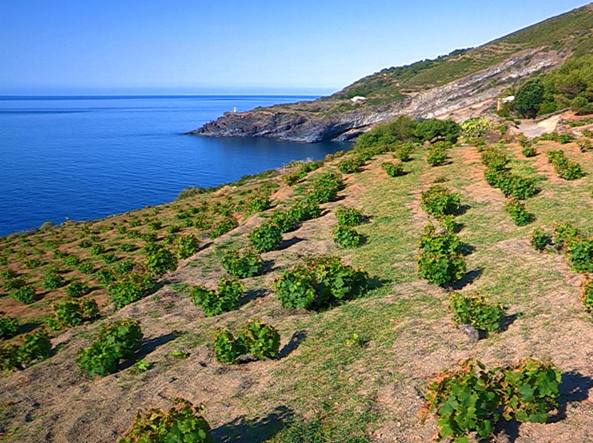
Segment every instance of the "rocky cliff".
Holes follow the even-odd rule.
[[[419,118],[438,117],[449,117],[460,120],[481,114],[494,107],[496,99],[505,88],[535,73],[548,70],[559,65],[572,54],[591,52],[593,45],[593,5],[589,5],[544,21],[479,47],[454,51],[447,55],[431,60],[425,60],[405,66],[389,68],[363,78],[333,95],[309,102],[260,108],[246,112],[229,113],[189,133],[210,136],[238,136],[267,137],[304,142],[316,142],[330,140],[346,140],[354,137],[377,123],[391,119],[398,115],[407,115]]]
[[[478,115],[491,108],[501,91],[519,79],[540,71],[556,66],[564,60],[564,56],[556,51],[530,50],[513,56],[496,65],[442,86],[431,88],[421,92],[411,93],[393,103],[376,107],[366,106],[344,112],[330,112],[331,107],[327,106],[329,112],[309,111],[306,103],[259,109],[246,112],[226,113],[218,119],[190,133],[211,136],[242,136],[267,137],[304,142],[313,142],[350,139],[375,124],[403,114],[420,118],[437,117],[452,117],[460,120],[473,115]]]

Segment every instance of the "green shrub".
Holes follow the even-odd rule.
[[[545,247],[552,245],[553,241],[551,235],[541,229],[537,228],[539,229],[534,230],[532,234],[531,241],[532,246],[538,251],[542,252],[547,248]]]
[[[554,151],[549,151],[547,154],[549,160],[560,177],[566,180],[574,180],[582,178],[585,174],[582,170],[581,166],[577,163],[567,159],[563,151],[559,150]]]
[[[577,272],[585,273],[586,272],[593,272],[593,239],[582,239],[571,244],[569,248],[569,260],[573,269]]]
[[[537,151],[535,147],[533,146],[527,146],[522,148],[522,153],[524,156],[529,158],[537,155]]]
[[[234,364],[240,356],[245,354],[249,354],[259,360],[263,360],[275,357],[278,354],[280,345],[280,336],[276,329],[259,321],[251,321],[245,325],[237,336],[233,335],[229,330],[221,330],[216,337],[214,344],[215,354],[218,361],[227,364]]]
[[[456,143],[461,131],[460,126],[452,120],[426,119],[417,122],[414,134],[416,138],[423,142],[426,141],[432,142],[441,140],[452,143]]]
[[[65,279],[56,271],[51,269],[46,272],[44,276],[43,285],[44,289],[48,290],[54,290],[61,287],[65,284]]]
[[[300,225],[296,218],[294,214],[289,210],[277,210],[272,213],[270,220],[270,224],[277,226],[282,233],[286,233],[295,230]]]
[[[240,336],[247,348],[249,353],[259,360],[272,359],[278,354],[280,346],[280,335],[276,329],[260,321],[249,321],[241,331]]]
[[[461,134],[465,140],[470,140],[482,138],[486,135],[488,131],[491,127],[491,123],[488,119],[484,118],[472,118],[464,121],[460,126]]]
[[[119,309],[146,296],[154,287],[154,280],[148,275],[137,273],[129,273],[108,286],[107,290],[111,301],[116,309]]]
[[[434,166],[440,166],[445,164],[448,158],[446,149],[442,147],[438,146],[431,146],[428,150],[427,161],[429,165]]]
[[[307,196],[307,200],[321,204],[333,201],[337,198],[337,193],[345,187],[341,177],[337,172],[329,171],[315,175],[311,179],[311,187]]]
[[[361,167],[364,166],[365,162],[361,157],[356,157],[352,156],[348,158],[341,161],[338,165],[338,169],[343,173],[352,173],[359,172]]]
[[[223,277],[219,281],[217,290],[213,291],[203,287],[197,287],[192,290],[191,297],[194,304],[201,307],[206,317],[213,316],[222,314],[222,313],[237,309],[244,290],[242,285],[239,281]]]
[[[23,367],[28,367],[49,357],[51,353],[52,346],[49,338],[46,332],[42,330],[39,330],[28,334],[24,337],[23,341],[19,347],[17,352],[19,364]]]
[[[391,177],[396,177],[405,175],[405,171],[402,164],[400,163],[387,162],[383,162],[381,165],[384,171]]]
[[[197,238],[193,235],[189,234],[184,236],[178,236],[175,240],[175,249],[176,255],[179,260],[185,259],[191,256],[197,252],[199,248],[199,242]]]
[[[78,298],[83,296],[87,294],[91,291],[90,287],[84,283],[76,280],[77,281],[73,281],[67,286],[65,291],[67,295],[71,297]]]
[[[229,250],[223,256],[221,261],[224,268],[229,274],[239,278],[247,278],[259,275],[263,272],[264,265],[260,255],[253,251],[249,250],[245,251]]]
[[[439,185],[433,185],[426,191],[422,192],[421,203],[422,208],[428,213],[436,217],[441,217],[447,215],[455,215],[459,213],[461,206],[459,194],[452,193],[444,187]]]
[[[244,342],[239,337],[235,337],[230,331],[225,329],[219,332],[216,337],[214,343],[214,350],[216,358],[219,362],[226,364],[233,364],[242,355],[247,354],[247,349]]]
[[[365,272],[354,270],[351,266],[343,265],[338,258],[322,256],[306,258],[303,262],[288,270],[284,271],[274,284],[275,291],[282,304],[286,308],[300,308],[312,310],[319,310],[328,308],[358,297],[366,292],[368,285],[368,276]]]
[[[294,204],[288,211],[291,218],[298,222],[302,222],[320,217],[321,213],[321,209],[318,202],[305,199],[306,200],[301,200]]]
[[[81,273],[86,274],[92,274],[95,272],[95,268],[93,264],[89,262],[80,262],[77,268]]]
[[[258,213],[266,210],[271,207],[271,202],[268,196],[264,195],[262,196],[256,196],[249,201],[248,208],[248,213],[251,214]]]
[[[467,324],[472,326],[479,331],[485,333],[491,333],[500,331],[505,314],[503,306],[487,303],[483,297],[475,295],[469,295],[458,293],[452,293],[449,298],[449,305],[453,315],[454,319],[457,324]]]
[[[474,433],[480,439],[487,439],[493,434],[495,426],[501,416],[500,411],[501,397],[496,388],[496,383],[491,373],[479,362],[470,360],[463,363],[460,369],[446,371],[440,374],[430,381],[425,394],[426,410],[435,414],[438,419],[439,439],[449,439],[460,442],[465,441],[461,438]]]
[[[51,323],[55,325],[54,329],[61,329],[65,327],[69,327],[76,326],[84,322],[96,320],[100,315],[97,303],[92,299],[78,300],[80,301],[70,300],[66,300],[59,302],[54,305],[54,322]]]
[[[336,208],[335,213],[336,218],[340,226],[351,227],[357,226],[365,222],[365,217],[362,212],[354,208],[348,207],[340,206]]]
[[[254,247],[256,251],[262,253],[271,251],[279,248],[282,242],[282,234],[281,230],[277,225],[267,222],[252,231],[249,236],[250,243]]]
[[[286,183],[291,186],[295,184],[299,181],[306,177],[308,173],[316,169],[320,166],[321,162],[309,161],[307,162],[297,162],[298,167],[293,171],[283,176],[283,178]]]
[[[532,359],[527,359],[512,367],[504,368],[501,382],[502,392],[502,401],[505,406],[503,415],[506,420],[514,419],[520,422],[544,423],[548,420],[550,411],[557,407],[557,399],[559,395],[559,387],[561,380],[561,372],[551,364]]]
[[[169,271],[175,270],[177,266],[177,260],[171,252],[159,245],[151,242],[146,244],[143,250],[146,256],[146,260],[145,262],[147,271],[152,275],[156,277],[160,276]]]
[[[438,420],[439,438],[462,442],[468,442],[471,434],[483,441],[492,438],[496,425],[500,419],[542,423],[547,421],[550,412],[557,404],[561,374],[553,365],[532,359],[528,359],[512,366],[486,370],[485,366],[476,360],[469,360],[461,364],[460,369],[444,371],[429,382],[425,395],[425,404],[424,411],[434,413]]]
[[[509,162],[508,156],[505,152],[500,149],[496,147],[489,147],[482,152],[481,157],[482,163],[489,169],[496,171],[502,171],[506,169]]]
[[[24,304],[30,304],[34,302],[38,299],[38,296],[34,289],[30,286],[22,286],[10,292],[10,296],[16,300]]]
[[[580,231],[576,227],[569,223],[563,223],[555,226],[554,230],[554,234],[553,243],[560,249],[568,250],[572,245],[581,240],[581,235]]]
[[[175,399],[175,406],[167,412],[159,409],[152,409],[144,413],[138,413],[132,426],[117,443],[212,443],[209,424],[203,417],[203,408],[194,406],[186,400]]]
[[[49,338],[46,332],[42,330],[40,330],[30,333],[25,336],[20,344],[7,345],[0,348],[0,370],[5,370],[22,369],[30,366],[49,357],[51,353],[52,346]]]
[[[105,253],[105,249],[103,245],[97,244],[96,244],[90,247],[90,253],[93,255],[98,256]]]
[[[420,240],[420,247],[422,251],[449,254],[458,254],[462,252],[462,244],[459,238],[451,229],[438,230],[434,225],[430,224],[424,227],[423,235]]]
[[[333,237],[335,244],[342,248],[352,248],[360,246],[364,241],[364,237],[354,229],[350,227],[338,225],[333,231]]]
[[[397,146],[394,153],[394,157],[398,159],[403,162],[407,162],[411,160],[411,155],[414,151],[416,146],[414,143],[402,143]]]
[[[213,239],[219,237],[224,234],[234,229],[238,226],[238,222],[235,218],[231,216],[227,216],[221,220],[218,220],[214,225],[214,226],[210,232],[210,237]]]
[[[95,341],[88,347],[80,350],[77,356],[76,361],[79,367],[85,371],[89,376],[104,376],[117,371],[120,360],[132,358],[135,352],[141,347],[143,335],[139,324],[137,321],[129,319],[122,319],[110,323],[104,326],[101,330]]]
[[[534,215],[528,212],[525,207],[524,204],[517,200],[511,199],[505,205],[505,210],[510,216],[514,222],[518,226],[524,226],[534,221],[535,218]]]
[[[422,251],[418,261],[419,275],[431,283],[436,285],[443,286],[454,282],[461,279],[466,274],[466,264],[462,254],[451,254],[427,251]]]
[[[4,315],[0,315],[0,339],[6,339],[14,337],[18,333],[19,325],[18,321],[16,318]]]
[[[544,101],[545,87],[540,79],[531,79],[522,85],[517,92],[513,104],[514,109],[518,112],[520,116],[527,118],[534,118],[537,116],[540,106]]]

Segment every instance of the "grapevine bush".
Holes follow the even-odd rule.
[[[585,273],[586,272],[590,273],[593,272],[593,239],[582,239],[572,244],[569,249],[569,260],[573,269],[577,272]]]
[[[538,251],[542,252],[549,246],[553,245],[553,240],[551,235],[541,229],[537,229],[532,232],[531,242],[532,246]]]
[[[16,318],[4,315],[0,315],[0,340],[6,339],[14,337],[18,333],[19,325],[18,321]]]
[[[336,245],[342,248],[354,248],[359,246],[364,243],[364,236],[357,232],[354,228],[345,226],[338,225],[333,231],[333,238]]]
[[[566,180],[575,180],[583,177],[585,174],[579,164],[568,159],[566,157],[563,151],[559,150],[554,151],[550,151],[547,153],[549,161],[553,166],[557,173],[560,177]]]
[[[487,303],[482,296],[474,295],[468,295],[460,293],[452,293],[449,298],[449,305],[455,321],[458,325],[463,324],[467,324],[472,326],[481,333],[486,334],[496,332],[500,330],[505,315],[505,311],[503,307],[495,304]]]
[[[203,417],[203,410],[201,406],[197,407],[184,399],[175,399],[175,406],[166,412],[160,409],[152,409],[144,413],[138,413],[132,426],[117,443],[212,443],[209,424]]]
[[[526,209],[524,204],[517,200],[511,198],[505,205],[505,210],[510,216],[517,226],[524,226],[532,222],[535,218],[533,214],[529,213]]]
[[[353,156],[343,160],[338,164],[338,168],[341,172],[346,174],[349,173],[354,173],[359,172],[361,167],[364,166],[365,162],[361,157],[357,156]]]
[[[210,232],[210,238],[214,239],[221,236],[226,233],[234,229],[238,226],[238,222],[234,217],[229,215],[220,220],[217,220]]]
[[[446,163],[448,157],[446,148],[439,144],[435,144],[430,146],[428,150],[427,161],[429,165],[434,166],[440,166]]]
[[[251,250],[242,251],[232,250],[228,250],[223,256],[221,261],[224,268],[230,275],[240,278],[247,278],[259,275],[263,272],[263,261],[260,255]]]
[[[336,257],[321,256],[305,258],[302,263],[284,272],[276,281],[274,285],[276,293],[282,304],[286,308],[300,308],[312,310],[322,310],[340,304],[364,294],[368,286],[368,275],[364,272],[356,270],[349,266],[345,265]]]
[[[561,376],[560,371],[552,364],[529,358],[515,365],[487,370],[483,364],[475,360],[469,360],[461,364],[460,368],[444,371],[429,382],[425,395],[424,413],[431,412],[438,418],[439,438],[461,442],[469,440],[470,435],[474,435],[481,440],[486,440],[492,437],[496,425],[500,419],[544,423],[548,420],[550,411],[556,407]]]
[[[53,321],[49,323],[52,328],[58,330],[67,327],[76,326],[84,322],[96,320],[100,314],[97,303],[92,299],[85,299],[81,300],[66,300],[59,302],[54,305],[54,314]]]
[[[204,287],[197,287],[192,290],[191,298],[194,304],[202,307],[203,311],[206,316],[215,316],[238,308],[244,290],[242,284],[238,281],[224,277],[219,280],[217,291],[210,290]]]
[[[158,277],[177,268],[177,261],[172,253],[162,246],[152,242],[148,242],[143,249],[146,256],[146,268],[151,275]]]
[[[389,162],[385,162],[381,165],[383,169],[390,177],[397,177],[405,175],[405,171],[402,164],[400,163]]]
[[[33,287],[25,285],[15,289],[10,292],[10,296],[21,303],[26,304],[30,304],[34,302],[39,298]]]
[[[333,201],[337,198],[337,193],[345,187],[341,177],[337,172],[329,171],[315,175],[311,179],[311,187],[307,196],[310,201],[321,204]]]
[[[151,276],[144,274],[132,272],[126,275],[120,279],[109,285],[107,290],[111,301],[117,310],[142,298],[152,291],[154,287],[154,281]]]
[[[198,251],[199,247],[199,241],[194,235],[190,234],[189,235],[179,236],[175,240],[175,250],[177,259],[182,260],[187,258],[191,256]]]
[[[418,261],[418,267],[419,275],[431,283],[442,286],[452,283],[462,278],[466,272],[466,265],[465,260],[461,252],[461,243],[457,236],[449,230],[442,232],[437,231],[431,224],[425,230],[420,242],[420,246],[421,252]]]
[[[78,298],[83,296],[87,294],[91,291],[91,287],[80,281],[76,280],[67,285],[65,290],[67,295],[74,298]]]
[[[6,345],[0,348],[0,370],[4,370],[23,369],[47,358],[51,355],[52,346],[49,338],[47,334],[44,330],[39,330],[25,335],[21,343],[17,344]]]
[[[249,238],[251,244],[256,251],[262,253],[271,251],[279,248],[282,242],[282,231],[278,226],[270,222],[266,222],[251,232]]]
[[[460,212],[461,203],[459,194],[453,193],[441,185],[434,185],[422,193],[421,202],[422,208],[428,213],[436,217],[441,217],[447,215],[454,215]]]
[[[341,226],[352,227],[357,226],[365,222],[365,218],[362,212],[354,208],[348,207],[340,206],[336,208],[335,215],[339,225]]]
[[[249,354],[259,360],[263,360],[273,358],[278,354],[280,345],[280,336],[276,329],[260,321],[251,321],[244,326],[236,336],[230,331],[226,329],[219,332],[214,341],[215,354],[218,361],[227,364],[231,364],[235,363],[239,357],[245,354]]]
[[[84,370],[89,376],[104,376],[117,371],[120,360],[133,358],[134,353],[141,347],[143,335],[139,324],[137,321],[129,319],[123,319],[109,323],[102,328],[97,338],[89,347],[81,349],[77,356],[76,361],[80,368]]]

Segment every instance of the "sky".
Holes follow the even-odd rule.
[[[361,77],[386,67],[400,65],[445,54],[455,49],[476,46],[542,20],[588,3],[584,0],[370,0],[192,0],[0,0],[0,94],[32,94],[205,93],[220,94],[251,93],[326,93],[340,89]]]

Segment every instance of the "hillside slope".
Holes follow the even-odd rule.
[[[282,430],[295,420],[321,418],[331,433],[330,442],[427,442],[436,432],[436,420],[421,421],[417,415],[428,378],[466,358],[477,358],[492,366],[529,357],[548,358],[562,370],[559,405],[549,423],[511,424],[496,430],[498,441],[563,443],[593,441],[593,416],[592,319],[577,295],[585,275],[575,273],[561,254],[534,251],[529,240],[534,227],[548,228],[568,221],[584,232],[593,233],[592,211],[593,159],[591,152],[581,153],[576,143],[562,144],[541,140],[536,157],[525,158],[517,142],[498,146],[511,158],[512,172],[537,179],[540,193],[525,203],[537,219],[528,226],[516,227],[505,212],[505,195],[487,184],[478,148],[471,145],[455,146],[448,151],[449,162],[436,168],[426,163],[426,150],[418,146],[404,166],[406,175],[390,178],[380,166],[394,157],[391,152],[375,155],[357,172],[344,175],[345,184],[336,201],[324,204],[322,215],[285,234],[280,249],[263,254],[267,273],[243,280],[247,291],[239,309],[208,318],[189,300],[187,287],[202,284],[212,288],[224,271],[220,264],[221,249],[248,243],[248,234],[276,210],[287,206],[303,192],[272,177],[279,187],[272,196],[274,208],[242,220],[237,228],[210,242],[165,277],[159,291],[114,313],[97,324],[72,328],[54,338],[56,356],[0,379],[0,426],[7,442],[114,442],[129,426],[139,408],[168,407],[176,396],[203,404],[216,442],[304,441],[285,438]],[[330,253],[369,273],[376,283],[366,296],[322,312],[283,308],[272,288],[275,279],[304,255]],[[460,194],[464,211],[457,219],[468,265],[466,276],[453,288],[443,289],[417,277],[418,244],[425,225],[436,221],[421,208],[421,193],[437,182]],[[113,374],[91,380],[75,364],[76,353],[93,338],[101,323],[124,317],[140,320],[145,336],[141,350]],[[213,336],[220,327],[235,327],[254,317],[274,325],[281,332],[281,351],[276,359],[226,366],[217,361],[211,347]],[[452,289],[467,294],[478,292],[509,308],[504,330],[476,343],[454,325],[449,311],[448,296]],[[367,238],[362,246],[352,249],[339,249],[331,239],[339,205],[359,208],[369,219],[357,229]],[[559,178],[546,159],[546,152],[559,149],[582,166],[588,176],[572,182]],[[314,175],[336,168],[345,158],[329,159],[300,183],[308,183]],[[232,198],[246,191],[240,186],[197,198]],[[141,359],[151,362],[148,370],[138,371],[132,363]],[[112,229],[128,217],[101,224]]]
[[[407,115],[417,117],[450,116],[464,118],[478,115],[493,105],[495,99],[503,89],[532,74],[558,66],[571,54],[582,55],[593,50],[593,5],[588,5],[534,25],[476,48],[455,51],[438,59],[421,61],[408,66],[388,68],[359,80],[333,95],[313,101],[255,109],[247,112],[228,113],[190,133],[217,136],[260,136],[306,142],[350,139],[378,122],[387,120],[396,115]],[[351,99],[356,96],[366,97],[364,102],[353,103]]]

